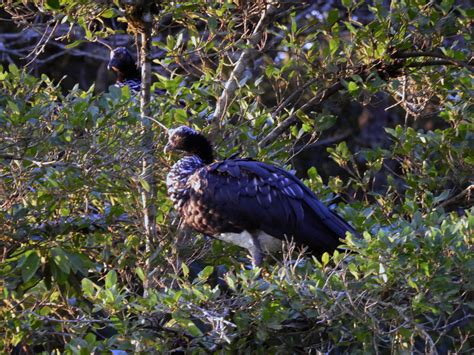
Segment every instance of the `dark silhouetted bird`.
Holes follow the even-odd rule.
[[[313,192],[292,174],[282,169],[265,163],[247,159],[232,158],[213,163],[213,149],[206,137],[189,127],[182,126],[168,131],[169,137],[165,151],[175,150],[184,152],[185,156],[173,165],[167,176],[167,186],[169,195],[184,224],[201,233],[248,249],[254,265],[261,265],[264,253],[281,250],[281,242],[286,239],[293,240],[298,246],[305,246],[315,255],[334,251],[348,232],[355,234],[354,230],[348,223],[318,200]]]
[[[132,92],[139,92],[141,88],[141,76],[134,59],[128,49],[124,47],[118,47],[110,52],[110,59],[107,68],[117,73],[117,77],[115,85],[119,87],[128,86]]]
[[[134,95],[135,94],[141,91],[141,74],[136,63],[128,49],[124,47],[118,47],[110,52],[110,59],[107,68],[117,73],[117,77],[115,85],[118,87],[128,86]],[[165,90],[159,89],[154,90],[154,94],[161,95],[165,94]],[[179,102],[181,107],[185,106],[185,102]]]

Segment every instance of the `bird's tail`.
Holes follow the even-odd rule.
[[[347,232],[357,236],[355,229],[339,215],[317,200],[313,200],[305,211],[305,215],[300,236],[300,238],[311,250],[314,254],[319,255],[325,252],[332,252],[340,246],[343,239],[345,239]]]

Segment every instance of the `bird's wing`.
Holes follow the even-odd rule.
[[[293,237],[296,242],[310,247],[311,249],[329,251],[336,248],[339,243],[339,239],[344,237],[346,231],[354,231],[348,224],[318,200],[312,191],[308,188],[296,177],[282,169],[260,162],[244,159],[231,159],[209,165],[198,172],[193,181],[198,183],[191,184],[192,199],[217,213],[231,224],[239,228],[249,230],[262,230],[271,235],[280,239]]]

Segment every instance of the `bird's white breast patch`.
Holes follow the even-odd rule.
[[[254,248],[254,240],[249,232],[245,231],[239,233],[222,233],[215,236],[215,238],[250,250]],[[281,250],[282,244],[281,240],[270,235],[260,230],[257,237],[261,248],[263,252],[269,253],[276,252]]]

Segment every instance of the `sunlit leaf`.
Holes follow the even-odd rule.
[[[23,281],[26,282],[30,280],[36,272],[38,269],[40,265],[40,259],[37,253],[36,252],[33,252],[29,253],[26,259],[21,268],[21,273]]]

